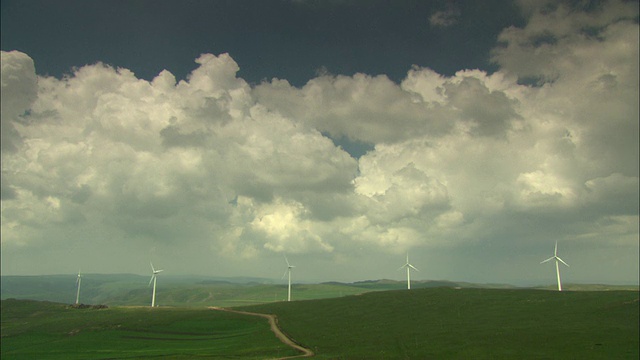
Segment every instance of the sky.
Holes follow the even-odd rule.
[[[150,274],[150,260],[166,274],[280,278],[286,269],[284,254],[294,266],[293,282],[405,279],[402,266],[408,253],[416,269],[411,279],[505,283],[522,286],[555,284],[555,266],[539,263],[551,256],[557,241],[559,256],[571,266],[561,268],[563,283],[639,284],[639,20],[638,1],[362,1],[334,0],[198,1],[190,0],[72,1],[2,0],[1,5],[2,93],[1,120],[1,271],[3,275],[72,274],[76,272]]]

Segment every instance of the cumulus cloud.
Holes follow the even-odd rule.
[[[277,111],[288,117],[298,119],[308,125],[337,138],[342,137],[371,144],[399,141],[417,135],[424,134],[429,131],[436,132],[443,132],[449,127],[438,114],[433,115],[428,111],[428,104],[417,102],[410,93],[405,92],[387,77],[383,75],[374,77],[363,74],[356,74],[352,77],[342,76],[321,76],[311,80],[301,89],[294,88],[285,81],[276,81],[262,84],[255,89],[258,101],[273,111]]]
[[[450,77],[414,65],[399,85],[383,75],[320,75],[298,89],[280,78],[252,86],[236,76],[240,66],[230,56],[205,54],[195,60],[199,67],[181,82],[166,70],[151,81],[140,80],[130,71],[101,64],[88,65],[61,79],[36,76],[33,62],[25,53],[2,52],[2,239],[3,249],[90,243],[134,246],[176,246],[196,252],[209,251],[220,257],[255,259],[272,253],[332,254],[339,259],[364,246],[371,253],[401,253],[410,248],[444,248],[479,242],[536,243],[543,237],[579,241],[586,239],[610,241],[625,251],[637,244],[638,194],[638,24],[628,20],[637,8],[631,3],[614,3],[616,10],[570,11],[562,4],[551,10],[530,6],[530,21],[523,29],[505,29],[493,55],[501,70],[490,74],[477,70],[463,70]],[[373,149],[356,160],[331,140],[342,137],[371,145]],[[597,34],[585,33],[586,28],[597,27]]]
[[[43,211],[61,213],[79,211],[85,219],[95,211],[116,227],[143,236],[155,226],[163,230],[176,219],[193,215],[200,217],[220,216],[227,217],[232,210],[225,199],[229,196],[248,195],[260,201],[269,201],[281,192],[290,193],[296,189],[345,192],[355,171],[355,161],[314,129],[301,127],[252,103],[248,85],[234,76],[238,65],[227,55],[218,56],[205,55],[197,60],[201,65],[187,81],[176,84],[171,74],[164,72],[151,82],[140,80],[124,69],[115,69],[99,64],[78,69],[74,75],[66,79],[40,78],[41,95],[32,107],[28,118],[39,120],[21,128],[21,134],[25,139],[21,153],[3,158],[6,172],[2,187],[14,186],[33,201],[51,204],[54,198],[57,207],[43,206]],[[154,231],[147,235],[164,237],[174,232]],[[3,240],[9,243],[16,240],[6,236]],[[143,218],[138,227],[134,218]]]
[[[1,92],[1,101],[2,105],[0,119],[1,129],[1,151],[15,151],[21,140],[19,133],[16,131],[15,126],[20,123],[21,117],[30,107],[37,95],[37,82],[33,60],[27,55],[18,51],[4,52],[3,50],[1,60],[2,65]]]
[[[526,27],[520,28],[513,27],[503,30],[498,39],[500,45],[493,51],[493,58],[500,66],[502,71],[514,72],[521,78],[543,82],[554,81],[561,77],[572,77],[577,78],[598,76],[618,64],[628,64],[629,57],[635,56],[633,50],[625,47],[633,45],[633,41],[637,42],[637,26],[638,2],[612,0],[587,11],[581,7],[586,3],[562,1],[522,1],[521,5],[529,16]],[[626,66],[625,71],[633,70]]]
[[[459,9],[453,5],[449,5],[447,9],[434,12],[429,18],[429,22],[432,27],[438,27],[445,28],[456,24],[458,21],[461,14]]]

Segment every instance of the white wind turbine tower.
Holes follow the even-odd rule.
[[[152,300],[151,307],[155,307],[156,286],[157,278],[157,274],[158,274],[164,270],[155,270],[152,263],[149,264],[151,264],[152,272],[152,276],[150,280],[149,285],[149,287],[153,281],[153,287]]]
[[[76,305],[79,304],[79,299],[81,283],[81,274],[80,270],[79,270],[76,281],[77,289],[76,299],[75,303]]]
[[[407,253],[406,263],[397,270],[400,270],[406,267],[407,277],[407,289],[410,289],[410,270],[412,269],[418,271],[420,271],[419,270],[409,263],[409,254]]]
[[[284,277],[288,275],[288,296],[287,301],[291,301],[291,269],[295,267],[289,263],[287,258],[286,255],[284,255],[286,263],[287,263],[287,268],[284,273],[282,278],[284,279]]]
[[[558,244],[556,240],[554,252],[554,256],[551,257],[541,262],[541,264],[555,259],[555,263],[557,278],[558,291],[562,291],[561,280],[560,276],[559,265],[558,263],[560,262],[569,267],[569,265],[559,257],[557,255],[557,246]]]

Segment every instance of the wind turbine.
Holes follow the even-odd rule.
[[[400,270],[406,267],[407,275],[407,289],[410,289],[410,270],[412,269],[418,271],[420,271],[419,270],[409,263],[409,254],[407,253],[406,263],[397,270]]]
[[[560,262],[569,267],[569,265],[559,257],[557,255],[557,246],[558,244],[556,240],[554,252],[554,256],[551,257],[541,262],[541,264],[555,259],[555,264],[557,277],[558,291],[562,291],[561,280],[560,276],[559,265],[558,263]]]
[[[79,304],[79,299],[81,283],[81,274],[80,270],[79,270],[76,281],[77,291],[75,305]]]
[[[157,274],[158,274],[164,270],[155,270],[152,263],[149,264],[151,264],[152,272],[152,276],[151,278],[148,286],[150,286],[153,281],[153,287],[152,300],[151,307],[155,307],[156,286],[157,278]]]
[[[288,275],[288,296],[287,301],[291,301],[291,269],[295,267],[289,263],[287,258],[286,255],[284,255],[286,263],[287,263],[287,268],[284,273],[282,278],[284,279],[284,277]]]

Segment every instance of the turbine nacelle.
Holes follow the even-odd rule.
[[[419,270],[409,263],[407,263],[405,264],[399,268],[398,269],[398,270],[402,270],[403,269],[408,268],[412,269],[416,271],[420,271]]]
[[[568,264],[559,257],[557,256],[553,256],[541,262],[540,263],[540,264],[545,263],[547,262],[555,259],[555,260],[560,262],[565,265],[565,266],[570,267]]]
[[[284,256],[287,266],[287,268],[284,273],[281,279],[283,279],[288,275],[286,274],[290,273],[292,268],[295,268],[295,266],[290,264],[287,259],[286,255]]]
[[[416,271],[420,271],[418,269],[411,264],[410,264],[409,260],[409,256],[407,252],[407,254],[406,263],[398,269],[398,271],[404,269],[404,268],[408,268],[412,269]]]
[[[164,270],[156,270],[151,262],[150,263],[152,270],[152,272],[154,275],[159,273],[163,271]]]
[[[284,257],[288,268],[291,269],[289,268],[293,268],[296,266],[294,266],[289,263],[287,258],[285,254]]]

